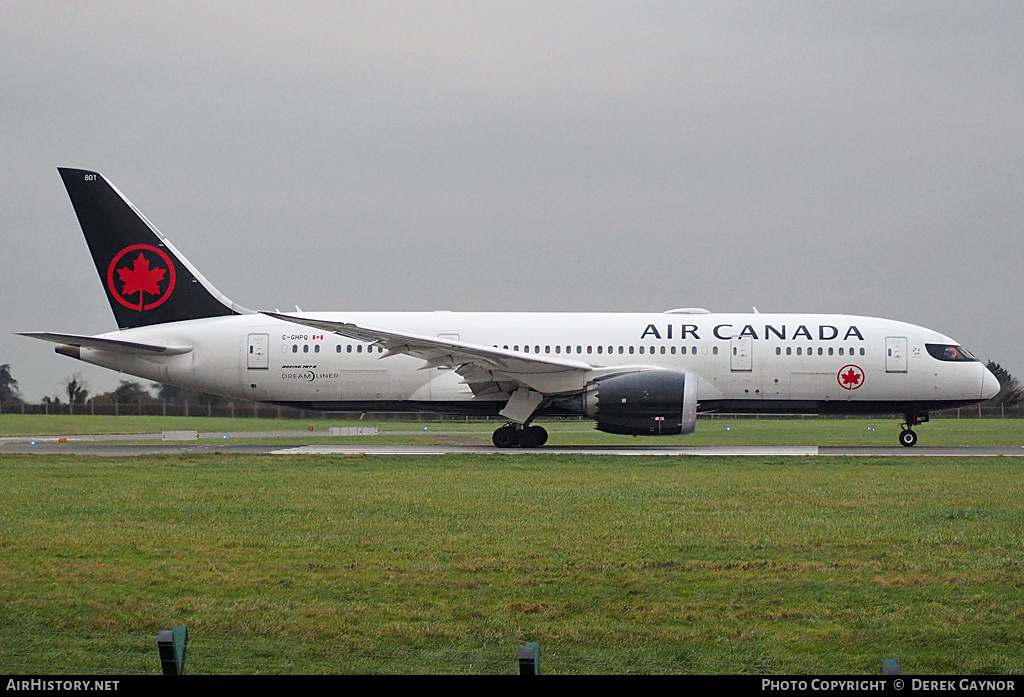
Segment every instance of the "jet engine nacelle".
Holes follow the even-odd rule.
[[[695,429],[698,379],[695,374],[672,370],[640,367],[629,371],[597,379],[584,395],[583,404],[585,414],[597,422],[597,429],[609,433],[632,435],[676,435],[692,433]]]

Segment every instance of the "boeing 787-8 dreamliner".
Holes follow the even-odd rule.
[[[697,412],[855,414],[903,414],[899,441],[907,447],[917,443],[914,427],[928,420],[931,411],[973,404],[996,395],[1000,386],[991,372],[953,339],[923,327],[886,319],[836,314],[721,314],[688,307],[658,313],[442,312],[254,312],[226,299],[104,176],[88,170],[60,168],[60,173],[77,215],[119,330],[94,336],[46,332],[23,334],[55,343],[57,353],[153,381],[238,399],[328,411],[424,411],[502,417],[506,422],[492,434],[495,447],[539,447],[547,441],[547,432],[533,421],[543,415],[582,415],[593,419],[601,432],[638,435],[676,435],[694,432]]]

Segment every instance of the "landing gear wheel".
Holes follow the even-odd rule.
[[[498,448],[510,448],[519,444],[518,434],[515,428],[511,426],[503,426],[494,431],[492,435],[492,443]]]
[[[901,444],[906,447],[913,447],[916,443],[918,438],[916,432],[908,428],[900,432],[899,440]]]
[[[547,442],[548,435],[545,429],[539,426],[532,426],[524,428],[520,434],[519,443],[523,448],[534,448],[542,446]]]
[[[905,414],[905,421],[900,424],[902,430],[899,436],[900,443],[905,447],[913,447],[917,441],[917,434],[911,429],[915,426],[926,423],[930,420],[928,412],[911,412]]]

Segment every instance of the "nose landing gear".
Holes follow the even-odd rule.
[[[546,443],[548,436],[547,431],[541,426],[528,426],[510,423],[495,430],[492,436],[492,443],[499,448],[509,448],[514,447],[533,448],[542,446]]]
[[[901,432],[899,436],[899,443],[905,447],[913,447],[917,442],[918,437],[913,427],[929,421],[929,417],[928,413],[909,413],[905,415],[905,422],[901,423]]]

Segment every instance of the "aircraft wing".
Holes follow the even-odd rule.
[[[19,332],[20,335],[38,339],[62,345],[83,348],[87,348],[125,354],[146,355],[174,355],[187,353],[193,350],[191,346],[171,346],[136,342],[92,336],[44,332]]]
[[[450,367],[462,376],[477,397],[513,391],[522,386],[544,394],[554,394],[581,389],[594,366],[586,362],[573,359],[534,354],[524,354],[494,347],[453,340],[358,326],[350,323],[329,321],[268,312],[262,312],[270,317],[331,332],[360,341],[371,342],[387,350],[381,358],[402,354],[415,357],[424,361],[422,368]]]

